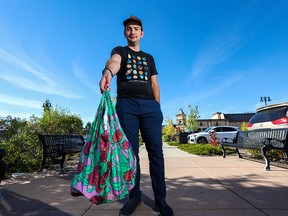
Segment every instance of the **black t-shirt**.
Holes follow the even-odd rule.
[[[151,83],[151,76],[158,74],[153,56],[147,53],[141,51],[137,52],[133,51],[127,46],[123,47],[119,46],[112,49],[111,56],[115,54],[119,54],[122,59],[121,63],[121,67],[117,75],[117,97],[122,98],[133,97],[131,98],[150,99],[154,99],[153,95]]]

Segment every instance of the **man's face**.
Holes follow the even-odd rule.
[[[139,43],[144,34],[141,27],[137,22],[129,22],[125,28],[124,31],[125,38],[127,39],[128,43],[135,44]]]

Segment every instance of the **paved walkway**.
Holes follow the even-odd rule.
[[[179,150],[175,147],[164,145],[167,186],[167,202],[171,205],[174,210],[175,216],[242,216],[284,216],[288,215],[288,170],[272,166],[270,171],[264,171],[264,164],[237,158],[236,156],[229,156],[225,159],[218,157],[202,157],[188,154]],[[71,197],[69,193],[69,187],[74,174],[71,170],[69,174],[48,176],[20,183],[4,185],[0,188],[3,198],[0,202],[0,215],[11,215],[32,216],[36,215],[71,216],[93,216],[97,215],[104,216],[118,216],[118,211],[124,202],[115,202],[98,206],[94,205],[84,197]],[[145,149],[141,149],[141,158],[142,176],[141,185],[143,193],[143,203],[132,216],[137,216],[158,215],[153,210],[153,195],[152,195],[147,156]]]

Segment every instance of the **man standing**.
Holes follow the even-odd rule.
[[[169,205],[165,202],[166,190],[164,166],[164,159],[162,145],[162,125],[163,117],[160,105],[160,91],[157,78],[157,72],[154,59],[150,54],[141,51],[140,46],[140,41],[143,37],[144,33],[141,20],[135,16],[131,16],[123,22],[124,28],[124,34],[127,41],[128,45],[124,47],[119,46],[112,49],[111,57],[107,62],[100,81],[100,88],[102,93],[110,86],[110,82],[113,76],[117,74],[117,99],[116,110],[122,127],[132,147],[137,159],[137,171],[135,183],[135,187],[129,192],[129,200],[120,210],[120,215],[131,215],[141,203],[140,176],[139,149],[139,129],[140,131],[147,151],[150,164],[150,173],[155,201],[155,206],[159,211],[162,216],[173,216],[173,211]]]

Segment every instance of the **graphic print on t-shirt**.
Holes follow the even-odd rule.
[[[138,55],[137,56],[133,54],[128,54],[128,57],[126,67],[126,78],[128,81],[129,82],[142,82],[147,83],[148,81],[148,71],[149,69],[146,57],[142,57]]]

